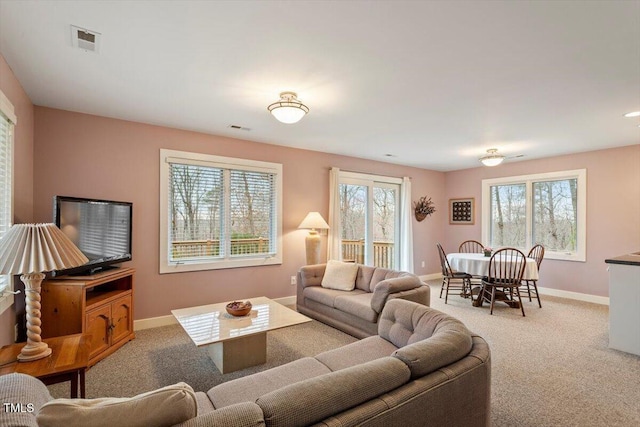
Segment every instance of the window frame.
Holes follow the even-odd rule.
[[[525,248],[518,248],[526,250],[534,245],[533,238],[533,183],[538,182],[577,179],[577,246],[575,252],[565,252],[555,251],[545,248],[545,258],[551,259],[571,261],[586,262],[586,229],[587,187],[587,173],[586,169],[571,170],[488,179],[482,180],[482,241],[490,245],[491,201],[491,186],[502,185],[525,184]]]
[[[282,181],[282,164],[205,154],[165,149],[160,149],[160,237],[159,270],[160,274],[232,268],[251,267],[269,265],[282,264]],[[169,199],[170,159],[184,161],[184,164],[220,168],[227,170],[233,169],[274,174],[275,218],[274,223],[275,253],[237,257],[227,253],[224,258],[213,258],[188,261],[170,261],[169,254]],[[226,191],[224,196],[226,200],[230,195]],[[231,235],[225,233],[225,237]]]
[[[0,113],[8,123],[8,146],[6,159],[8,163],[6,167],[8,178],[5,190],[7,194],[8,208],[7,216],[8,222],[6,225],[7,229],[13,224],[13,211],[14,205],[13,201],[14,187],[14,161],[15,127],[17,124],[17,119],[13,105],[0,89]],[[6,275],[6,284],[0,292],[0,314],[5,312],[8,308],[12,306],[14,302],[13,285],[13,277],[10,275]]]

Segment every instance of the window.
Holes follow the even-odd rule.
[[[482,234],[483,242],[492,247],[502,247],[509,246],[518,248],[527,252],[534,244],[542,244],[545,248],[545,258],[586,261],[586,169],[513,177],[483,180],[483,209]]]
[[[12,224],[13,216],[13,130],[17,121],[14,112],[13,106],[0,90],[0,238],[6,233]],[[12,283],[10,275],[0,276],[0,314],[13,304],[13,294],[4,291],[12,291]]]
[[[400,220],[399,211],[400,185],[402,180],[398,178],[375,176],[341,171],[339,182],[340,204],[340,231],[342,259],[348,260],[367,265],[392,269],[398,268],[399,252],[399,224]]]
[[[161,229],[160,273],[278,264],[282,263],[282,208],[282,165],[278,164],[161,149],[160,163],[161,173],[160,222]]]

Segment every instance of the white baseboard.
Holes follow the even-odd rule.
[[[438,279],[442,279],[442,274],[440,273],[433,273],[431,274],[418,276],[423,281],[434,280]]]
[[[538,289],[540,294],[554,296],[571,299],[587,302],[605,305],[609,305],[609,297],[606,297],[567,291],[550,288],[540,287],[539,285]],[[420,279],[424,281],[430,280],[441,279],[443,274],[438,273],[420,276]]]
[[[609,305],[609,297],[598,296],[594,295],[580,293],[569,291],[559,290],[551,288],[545,288],[539,286],[538,289],[540,294],[572,299],[587,302],[605,305]]]
[[[152,328],[171,325],[178,323],[173,315],[166,315],[157,317],[135,320],[134,323],[134,331],[142,330]],[[292,296],[277,298],[273,300],[283,305],[296,305],[296,296],[294,295]]]
[[[134,320],[134,331],[142,330],[152,328],[171,325],[178,323],[173,315],[165,315],[167,316],[162,316],[144,319]]]
[[[274,301],[286,306],[287,305],[295,305],[297,300],[296,294],[291,296],[279,298],[274,299]]]

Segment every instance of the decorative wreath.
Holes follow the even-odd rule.
[[[427,198],[426,196],[422,196],[418,201],[413,203],[414,205],[414,209],[416,218],[419,222],[423,220],[428,216],[435,212],[436,210],[431,198]]]

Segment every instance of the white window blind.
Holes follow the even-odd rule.
[[[0,93],[0,238],[6,233],[12,224],[13,216],[13,131],[16,120],[14,113],[13,107],[1,91]],[[11,276],[0,276],[0,314],[13,303],[13,295],[3,291],[12,289],[11,280]]]
[[[239,267],[281,263],[281,165],[277,164],[166,150],[161,150],[161,250],[160,273],[221,268]]]

